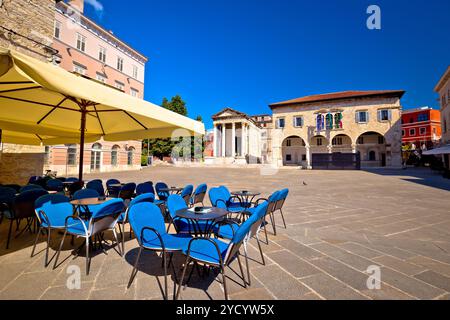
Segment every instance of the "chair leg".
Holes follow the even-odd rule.
[[[119,253],[119,254],[122,258],[124,254],[121,247],[121,242],[119,242],[116,231],[117,230],[113,229],[113,233]]]
[[[54,268],[52,269],[56,269],[58,260],[60,255],[60,253],[62,249],[66,235],[67,234],[67,230],[65,230],[64,234],[59,247],[57,254],[55,258]]]
[[[6,248],[7,249],[9,249],[10,240],[11,238],[12,228],[14,220],[10,220],[10,224],[9,228],[7,241]]]
[[[287,227],[285,221],[284,215],[282,211],[282,209],[280,209],[280,212],[284,226],[285,230]]]
[[[134,279],[137,274],[137,268],[141,254],[142,250],[142,247],[139,247],[139,250],[138,255],[135,262],[134,267],[131,274],[128,284],[127,288],[129,289],[131,285],[134,280]]]
[[[183,282],[185,275],[186,271],[189,265],[189,256],[187,256],[185,263],[180,281],[180,284],[179,282],[178,287],[176,295],[175,300],[178,300],[181,290],[182,284],[183,286]]]
[[[267,227],[266,228],[267,223],[265,219],[264,220],[263,224],[266,241],[267,246],[269,244],[268,240]]]
[[[163,251],[163,255],[164,273],[164,289],[165,287],[164,298],[166,300],[168,300],[168,289],[167,272],[167,264],[166,257],[167,255],[165,250]]]
[[[240,255],[238,252],[237,257],[237,258],[240,270],[244,284],[244,288],[247,288],[247,284],[244,273],[240,257]]]
[[[49,266],[48,265],[48,261],[49,251],[51,235],[51,230],[49,227],[47,230],[48,235],[47,236],[47,242],[45,258],[45,267]],[[39,231],[38,234],[39,236]]]
[[[247,282],[250,287],[251,284],[251,277],[250,272],[248,259],[248,255],[246,247],[244,245],[244,253],[246,265],[247,273],[248,282]]]
[[[228,295],[226,283],[225,266],[222,265],[221,267],[222,281],[224,289],[225,299],[226,300],[228,300]]]
[[[89,251],[90,250],[89,245],[89,237],[86,237],[86,249],[85,247],[86,251],[86,275],[89,275],[90,266],[90,262]]]
[[[258,246],[261,256],[262,260],[262,264],[265,265],[265,260],[262,249],[259,238],[259,236],[257,233],[256,238]]]
[[[276,230],[275,219],[274,214],[272,211],[270,214],[270,217],[273,229],[273,234],[276,235]]]
[[[39,228],[36,238],[35,237],[35,241],[32,249],[31,256],[29,257],[33,257],[34,255],[35,249],[37,245],[38,240],[42,230],[42,227]]]

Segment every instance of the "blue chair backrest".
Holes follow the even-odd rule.
[[[28,184],[30,185],[27,185],[23,187],[19,190],[20,193],[31,190],[36,189],[44,189],[41,186],[33,184]]]
[[[14,184],[7,184],[2,186],[5,187],[11,188],[17,191],[15,192],[18,193],[20,191],[21,187],[20,185]]]
[[[59,217],[63,215],[67,216],[71,216],[73,213],[73,208],[71,204],[69,198],[61,194],[49,194],[39,197],[35,202],[35,210],[38,217],[41,223],[44,222],[51,226],[55,224],[52,222],[54,218]]]
[[[156,230],[162,235],[166,234],[166,229],[163,216],[162,215],[159,207],[154,204],[144,202],[146,203],[139,203],[130,208],[129,213],[129,221],[132,229],[139,243],[142,243],[141,234],[143,227],[149,227],[153,228]],[[153,240],[156,236],[154,232],[149,231],[144,233],[144,238],[146,235]]]
[[[198,185],[194,192],[194,195],[197,195],[202,193],[206,193],[207,189],[207,185],[205,184],[202,184]]]
[[[113,199],[108,201],[107,201],[100,205],[96,206],[96,209],[91,218],[91,222],[93,220],[102,218],[108,216],[112,216],[117,215],[117,219],[119,217],[123,210],[125,205],[122,199]]]
[[[105,194],[102,181],[100,180],[91,180],[93,181],[89,181],[86,186],[86,189],[91,189],[97,191],[100,196],[104,196]]]
[[[193,191],[193,185],[189,185],[191,184],[187,185],[183,188],[183,189],[181,193],[181,197],[183,197],[183,198],[188,196],[190,197],[192,195]]]
[[[4,203],[8,205],[8,206],[12,204],[13,203],[16,196],[17,191],[15,189],[8,187],[2,187],[4,186],[0,187],[0,205]]]
[[[161,189],[168,188],[168,185],[166,183],[162,182],[158,182],[157,184],[156,182],[155,188],[157,193],[159,193]]]
[[[289,193],[289,189],[286,188],[286,189],[281,190],[280,193],[280,200],[285,200],[287,197]]]
[[[256,208],[254,212],[246,221],[241,224],[234,234],[234,238],[230,241],[235,245],[239,245],[245,238],[247,234],[249,234],[252,227],[254,225],[257,223],[261,223],[261,220],[265,215],[267,208],[268,203],[264,202],[257,207]]]
[[[149,182],[144,182],[146,183],[142,183],[138,185],[137,185],[136,189],[136,193],[137,195],[149,193],[153,193],[154,195],[154,190],[153,185]]]
[[[28,182],[30,184],[32,184],[41,178],[42,177],[37,176],[34,176],[30,177],[30,178]]]
[[[97,198],[100,196],[98,192],[96,190],[90,189],[83,189],[76,191],[73,196],[73,199],[76,200],[86,199],[93,198]]]
[[[110,180],[107,180],[106,184],[108,188],[111,184],[120,184],[120,181],[116,179],[109,179]]]
[[[169,193],[165,191],[161,191],[161,189],[168,188],[168,186],[166,183],[162,182],[158,182],[157,184],[156,182],[155,189],[157,194],[160,200],[165,200],[169,197]]]
[[[121,191],[130,191],[134,192],[136,188],[136,184],[134,183],[128,183],[124,185],[123,185],[121,189]]]
[[[35,202],[38,198],[44,195],[47,195],[48,193],[46,190],[42,189],[33,189],[21,193],[16,196],[15,199],[15,203]]]
[[[47,182],[47,187],[49,190],[58,191],[62,191],[64,187],[63,183],[59,180],[57,179],[52,179]]]
[[[152,193],[145,193],[138,196],[131,201],[128,206],[129,208],[136,204],[144,202],[148,202],[153,203],[155,199],[155,195]]]
[[[75,182],[79,181],[79,179],[74,177],[69,177],[64,181],[67,182]]]
[[[176,194],[173,194],[169,196],[167,200],[167,207],[170,215],[173,219],[176,215],[176,211],[187,208],[187,205],[185,201],[181,196]]]
[[[226,198],[227,202],[231,197],[231,194],[229,190],[226,186],[220,186],[219,188],[222,190],[224,198],[225,196]]]
[[[45,190],[41,189],[34,189],[21,193],[15,197],[13,205],[15,218],[26,218],[35,216],[35,201],[40,197],[49,193]]]
[[[212,205],[212,206],[225,209],[227,208],[227,203],[229,199],[225,191],[222,187],[216,187],[210,189],[208,194],[209,194],[210,201]]]

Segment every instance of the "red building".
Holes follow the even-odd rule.
[[[425,142],[427,149],[431,147],[441,139],[441,134],[440,111],[427,107],[423,107],[423,108],[404,110],[402,114],[402,143],[413,143],[418,147],[422,146]]]

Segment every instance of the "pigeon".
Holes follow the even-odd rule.
[[[307,183],[304,181],[303,180],[303,185],[306,186],[307,186]]]

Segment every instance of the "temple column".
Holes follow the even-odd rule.
[[[307,167],[308,169],[311,168],[311,150],[309,145],[306,145],[306,157]]]
[[[231,136],[232,141],[231,145],[232,149],[231,156],[232,157],[234,158],[236,154],[235,149],[236,151],[236,134],[235,130],[236,130],[235,122],[233,122],[232,125],[232,138]]]
[[[218,157],[218,131],[217,124],[214,124],[213,133],[213,157]]]
[[[224,124],[222,124],[222,138],[221,136],[222,144],[221,142],[222,147],[221,151],[222,155],[220,156],[225,157],[226,155],[225,151],[226,149],[226,125]]]

